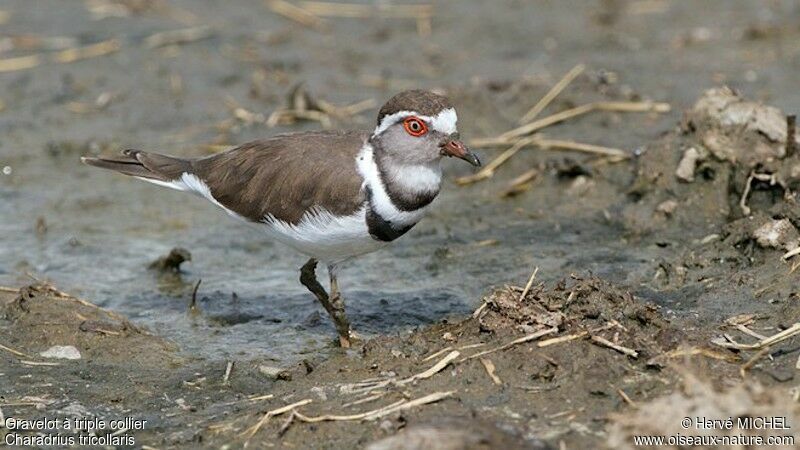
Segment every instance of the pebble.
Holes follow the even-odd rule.
[[[40,353],[40,356],[47,358],[77,360],[81,359],[81,355],[77,348],[73,346],[69,345],[70,346],[53,346],[47,350]]]

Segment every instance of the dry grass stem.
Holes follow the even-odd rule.
[[[534,179],[539,175],[539,171],[536,169],[531,169],[510,181],[505,190],[501,193],[501,197],[511,197],[526,191],[532,187]]]
[[[762,335],[751,330],[746,326],[743,324],[739,324],[735,325],[736,328],[737,329],[743,333],[755,338],[759,340],[763,340],[767,338],[766,336]]]
[[[590,337],[592,341],[617,351],[633,358],[638,358],[638,352],[632,349],[614,343],[600,336],[594,335]]]
[[[751,185],[755,174],[751,173],[746,181],[744,189],[741,197],[739,202],[739,206],[745,216],[749,216],[751,211],[747,204],[747,199],[749,195],[751,189]]]
[[[347,415],[326,414],[321,416],[311,417],[303,415],[299,413],[297,414],[299,419],[305,422],[312,423],[327,421],[345,421],[364,420],[371,415],[381,413],[384,411],[391,410],[407,403],[407,400],[400,400],[388,405],[377,409],[362,413]]]
[[[519,120],[519,124],[525,124],[535,119],[560,93],[578,76],[585,70],[585,66],[582,64],[578,64],[568,72],[527,112]]]
[[[696,347],[680,347],[682,348],[675,349],[663,354],[664,357],[669,358],[673,358],[698,355],[733,363],[739,361],[738,357],[729,353],[721,353],[708,348]]]
[[[175,30],[171,30],[155,33],[145,38],[144,43],[148,48],[156,48],[171,45],[178,45],[190,43],[209,38],[214,35],[213,28],[206,26],[199,26]]]
[[[265,0],[267,5],[273,12],[296,22],[301,25],[320,31],[324,31],[328,29],[328,25],[325,20],[306,9],[297,6],[285,0]]]
[[[229,361],[227,364],[225,372],[223,378],[223,384],[228,384],[231,373],[234,365],[234,361]]]
[[[587,331],[583,331],[583,332],[567,335],[557,337],[545,340],[537,343],[537,347],[542,348],[547,347],[553,345],[571,341],[573,340],[580,339],[587,336],[590,333]]]
[[[341,385],[340,391],[353,394],[366,392],[392,385],[402,386],[417,381],[429,378],[442,370],[460,356],[460,352],[454,349],[434,365],[428,369],[424,371],[406,378],[400,379],[393,378],[381,379],[382,378],[366,380],[360,382]]]
[[[519,297],[518,302],[522,302],[529,291],[532,285],[539,270],[539,269],[538,265],[533,271],[527,282],[525,287]]]
[[[59,363],[51,362],[40,362],[24,360],[20,360],[20,363],[31,366],[60,366],[60,364]]]
[[[306,399],[269,411],[254,425],[243,433],[249,439],[253,437],[271,418],[293,410],[298,407],[311,403],[313,400],[309,399]]]
[[[386,395],[386,392],[380,392],[368,396],[361,399],[346,403],[342,405],[342,408],[346,408],[370,402],[381,398]]]
[[[426,379],[431,377],[442,370],[460,355],[460,351],[454,350],[433,366],[425,371],[402,380],[399,384],[407,384],[419,380]]]
[[[488,375],[491,379],[494,384],[499,385],[503,384],[501,379],[495,374],[496,368],[492,361],[486,358],[481,358],[480,361],[484,367]]]
[[[19,288],[15,288],[4,286],[0,286],[0,292],[15,293],[19,293]]]
[[[566,140],[546,139],[536,135],[524,138],[502,137],[476,140],[471,142],[472,147],[489,147],[513,145],[502,153],[479,171],[474,174],[458,178],[454,181],[461,186],[484,180],[493,176],[497,168],[506,162],[525,146],[536,146],[546,150],[564,150],[575,151],[612,158],[614,163],[630,158],[630,154],[624,150],[615,148]],[[514,192],[513,183],[526,184],[529,180],[514,180],[511,187],[506,192]],[[537,174],[532,171],[523,175],[532,179]]]
[[[487,301],[483,301],[481,305],[473,312],[472,317],[477,319],[481,316],[487,305]]]
[[[503,345],[468,356],[458,361],[459,363],[484,356],[498,351],[502,351],[514,346],[527,342],[538,339],[544,336],[555,333],[558,331],[557,327],[552,327],[535,332],[514,340]]]
[[[0,350],[4,350],[19,357],[27,358],[31,358],[31,356],[24,353],[11,348],[4,345],[0,344]]]
[[[542,139],[537,139],[532,142],[532,144],[545,149],[560,149],[569,150],[592,154],[617,158],[626,159],[630,157],[628,153],[620,149],[589,144],[566,140]]]
[[[455,180],[458,185],[466,185],[492,177],[497,168],[499,167],[507,161],[523,147],[530,144],[533,139],[521,139],[515,143],[508,149],[494,159],[476,173],[468,176],[460,177]]]
[[[569,109],[535,121],[514,129],[508,131],[500,135],[500,138],[510,139],[531,134],[546,127],[553,125],[571,118],[579,116],[595,110],[594,104],[586,104],[573,108]]]
[[[52,55],[52,61],[59,63],[70,63],[85,59],[93,58],[110,54],[120,50],[121,45],[118,39],[111,39],[87,46],[67,49],[56,53]]]
[[[371,421],[401,411],[428,404],[437,402],[452,396],[457,391],[447,391],[445,392],[437,392],[412,400],[400,400],[384,407],[362,413],[349,415],[337,415],[329,414],[313,417],[306,416],[300,413],[296,413],[296,417],[303,422],[314,423],[326,421],[345,421],[366,420]]]
[[[725,338],[718,338],[711,341],[715,344],[722,347],[740,350],[757,350],[774,345],[800,334],[800,322],[797,322],[792,326],[781,332],[761,340],[754,344],[742,344],[737,342],[726,336]]]
[[[740,376],[745,379],[747,371],[751,369],[759,360],[765,356],[770,353],[770,347],[764,347],[755,354],[744,364],[740,368]]]
[[[477,343],[475,344],[470,344],[458,347],[457,346],[457,350],[462,350],[480,347],[486,345],[486,343]]]
[[[626,403],[632,407],[637,408],[638,406],[622,389],[618,388],[617,391],[620,396],[623,400]]]
[[[472,147],[494,147],[508,145],[512,143],[514,139],[531,134],[546,127],[595,111],[620,112],[655,112],[662,113],[670,111],[671,107],[666,103],[640,102],[593,102],[562,111],[508,131],[496,137],[490,138],[477,139],[470,142]]]
[[[0,59],[0,73],[29,69],[38,66],[42,61],[40,55],[32,55],[17,57],[2,59]]]
[[[800,247],[798,247],[782,255],[782,259],[786,260],[793,257],[793,256],[800,255]]]

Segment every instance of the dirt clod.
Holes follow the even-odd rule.
[[[192,257],[190,252],[184,248],[174,247],[168,254],[161,257],[154,261],[149,265],[149,269],[165,272],[180,272],[181,270],[180,265],[187,261],[191,261]]]
[[[796,249],[800,243],[800,233],[788,219],[783,219],[777,220],[771,219],[753,231],[753,237],[760,246],[767,248],[772,248],[790,251]]]

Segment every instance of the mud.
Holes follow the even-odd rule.
[[[209,1],[63,3],[14,1],[0,5],[10,13],[0,31],[13,37],[31,34],[69,39],[15,39],[12,49],[0,45],[0,60],[37,52],[48,55],[39,66],[0,75],[0,301],[0,410],[5,417],[128,416],[149,420],[135,442],[154,448],[388,448],[433,441],[456,448],[619,448],[637,433],[672,434],[678,415],[658,414],[666,405],[681,404],[674,414],[720,399],[708,414],[773,414],[796,418],[798,337],[776,344],[764,353],[726,348],[790,329],[800,318],[798,247],[798,153],[788,154],[786,118],[800,103],[797,75],[800,11],[793,2],[710,1],[702,8],[679,1],[437,2],[431,38],[420,37],[412,20],[330,18],[328,34],[298,26],[255,1],[224,8]],[[447,161],[447,182],[433,214],[391,248],[353,262],[340,277],[353,325],[363,338],[351,351],[337,349],[325,312],[296,281],[302,258],[234,223],[204,202],[80,166],[78,156],[138,147],[187,156],[202,155],[267,134],[324,127],[326,123],[271,114],[303,103],[316,112],[369,99],[379,102],[403,87],[438,88],[457,104],[464,139],[495,136],[507,130],[577,62],[588,67],[540,116],[596,101],[657,101],[671,104],[670,113],[594,113],[542,130],[546,136],[621,148],[634,157],[621,162],[575,152],[524,149],[487,180],[462,188],[451,182],[470,168]],[[54,63],[49,52],[113,38],[121,42],[118,52],[71,63]],[[209,24],[198,41],[151,47],[153,33]],[[371,128],[374,108],[333,117],[332,128]],[[40,354],[55,346],[75,346],[79,360],[47,359]],[[439,400],[383,414],[373,411],[403,401],[411,404],[432,394]],[[250,435],[265,413],[305,400],[302,405],[272,417]],[[526,282],[535,266],[540,270],[523,297]],[[482,161],[500,153],[485,149]],[[698,388],[692,377],[710,382]]]

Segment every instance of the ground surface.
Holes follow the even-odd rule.
[[[0,407],[5,416],[128,415],[149,420],[136,442],[158,448],[242,446],[263,413],[307,398],[313,401],[297,410],[306,416],[353,414],[435,393],[449,393],[443,400],[368,420],[304,423],[299,416],[284,428],[287,413],[271,419],[249,440],[250,447],[353,448],[427,423],[443,429],[477,430],[478,441],[589,449],[641,429],[626,414],[658,397],[679,392],[687,369],[725,390],[741,380],[740,367],[756,352],[732,352],[710,342],[726,333],[739,342],[754,342],[737,325],[767,336],[788,328],[800,318],[796,261],[780,259],[790,244],[759,242],[754,230],[781,218],[798,228],[796,157],[777,156],[756,161],[716,154],[710,136],[746,153],[761,141],[772,150],[785,147],[763,130],[730,130],[692,106],[708,88],[729,84],[745,97],[795,113],[800,105],[800,7],[794,2],[704,1],[704,7],[677,1],[519,2],[436,1],[431,37],[421,37],[412,19],[330,19],[327,33],[300,26],[254,0],[219,4],[210,1],[128,2],[114,10],[105,2],[3,2],[0,35],[17,38],[3,41],[0,59],[40,54],[37,67],[0,73],[0,284],[11,287],[1,295],[0,343],[25,355],[0,350]],[[79,165],[78,156],[133,147],[198,156],[268,134],[321,127],[314,121],[268,128],[245,113],[271,115],[299,81],[316,97],[341,106],[372,98],[378,104],[399,89],[418,86],[445,90],[458,107],[461,133],[468,139],[495,136],[509,129],[569,69],[580,62],[588,67],[539,117],[593,101],[657,101],[671,104],[669,113],[594,113],[544,130],[546,136],[615,147],[640,156],[619,163],[579,153],[524,149],[486,181],[460,187],[451,181],[469,174],[469,166],[447,161],[447,185],[433,214],[393,247],[350,264],[341,279],[354,325],[367,339],[347,353],[336,349],[325,313],[295,280],[303,258],[267,241],[201,201]],[[746,380],[789,398],[797,385],[797,339],[781,343],[749,367]],[[157,32],[202,25],[212,27],[208,39],[149,49],[146,38]],[[117,38],[119,51],[69,64],[51,59],[60,47],[87,45]],[[178,245],[193,253],[180,274],[154,272],[147,265]],[[53,345],[74,345],[83,359],[46,367],[23,362],[53,362],[37,355]],[[675,179],[676,168],[690,146],[704,152],[692,183]],[[540,339],[462,362],[467,357],[552,326],[555,330]],[[375,108],[334,121],[333,127],[371,129]],[[517,196],[501,198],[511,179],[536,168],[532,183]],[[113,315],[34,282],[26,272],[123,317]],[[346,385],[373,378],[395,380],[363,394]],[[460,352],[431,377],[402,381],[433,366],[454,351]],[[635,358],[589,339],[594,335],[638,352]],[[739,205],[745,184],[753,182],[747,215]],[[779,174],[781,183],[747,179],[750,173]],[[189,312],[186,305],[199,278],[198,311]],[[522,287],[537,265],[537,280],[521,302]],[[798,407],[766,403],[777,415]],[[562,336],[575,338],[539,347],[536,342]],[[116,12],[124,17],[92,18],[94,12]],[[488,162],[503,149],[481,150]],[[467,318],[487,299],[481,318]],[[487,374],[493,364],[499,385]]]

